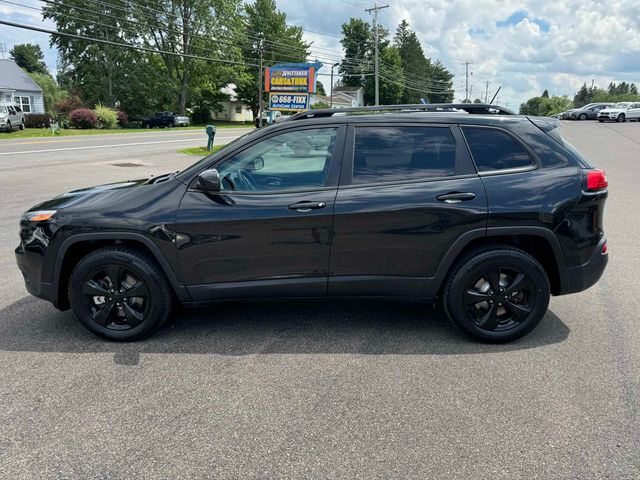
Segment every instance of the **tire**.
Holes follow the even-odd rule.
[[[90,332],[107,339],[117,341],[131,341],[138,340],[150,334],[162,325],[168,319],[172,305],[172,296],[170,287],[164,274],[152,259],[145,254],[134,249],[122,247],[105,247],[92,252],[80,260],[71,275],[69,285],[69,296],[71,307],[79,320]],[[112,282],[112,277],[118,278],[117,282]]]
[[[13,128],[10,121],[7,124],[6,130],[8,133],[12,133],[13,132]]]
[[[587,120],[587,114],[583,114],[585,113],[581,114],[580,114],[578,118],[580,120]]]
[[[548,307],[550,295],[550,287],[546,273],[538,261],[524,251],[506,247],[476,252],[460,260],[452,270],[446,282],[443,294],[443,304],[448,317],[458,329],[477,340],[489,343],[506,343],[522,337],[535,328],[542,319]]]
[[[616,120],[618,122],[626,122],[626,118],[624,113],[620,113],[622,114],[619,114]]]
[[[19,127],[20,130],[25,130],[26,126],[25,128],[25,124],[24,120],[23,120],[20,125],[20,129]]]
[[[599,124],[600,123],[604,123],[604,119],[598,119]]]

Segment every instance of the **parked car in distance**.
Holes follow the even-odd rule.
[[[597,119],[598,112],[604,108],[612,107],[615,104],[609,103],[592,103],[576,109],[572,110],[569,118],[573,120],[593,120]]]
[[[71,308],[85,328],[110,340],[135,340],[151,333],[166,321],[175,302],[190,306],[231,299],[368,297],[441,303],[455,327],[483,342],[508,342],[529,333],[543,318],[551,296],[584,291],[600,279],[608,260],[602,215],[609,188],[606,177],[560,136],[558,120],[515,115],[473,114],[452,108],[435,112],[426,107],[392,106],[318,110],[298,114],[268,128],[255,130],[180,172],[73,191],[34,206],[22,216],[16,258],[28,291],[64,310]]]
[[[262,125],[263,127],[271,124],[279,122],[286,118],[280,111],[274,111],[272,112],[266,111],[262,113]],[[260,116],[257,116],[254,120],[254,124],[256,128],[260,128]]]
[[[640,104],[636,103],[626,112],[626,119],[630,121],[633,121],[640,122]]]
[[[570,119],[573,109],[572,109],[565,111],[558,114],[556,118],[564,120],[566,120]]]
[[[14,130],[23,130],[25,127],[24,113],[22,112],[21,108],[15,105],[7,104],[0,104],[0,129],[10,133]]]
[[[174,112],[165,111],[163,112],[156,112],[153,116],[145,118],[142,125],[146,128],[161,127],[188,126],[190,122],[189,118],[185,116],[179,116],[173,113]]]
[[[629,111],[635,109],[640,108],[640,103],[636,102],[619,102],[614,105],[600,110],[597,115],[598,122],[603,122],[611,120],[618,122],[625,122],[628,117]]]

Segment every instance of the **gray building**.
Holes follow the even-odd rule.
[[[0,103],[7,104],[16,104],[26,113],[45,113],[44,99],[42,90],[25,71],[20,68],[13,60],[5,59],[0,59]]]

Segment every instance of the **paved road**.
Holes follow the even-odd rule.
[[[603,280],[585,293],[552,299],[549,313],[538,328],[526,338],[503,347],[474,344],[459,335],[440,313],[425,306],[366,302],[229,303],[207,309],[177,313],[171,325],[146,342],[125,345],[102,342],[81,328],[70,313],[60,313],[44,302],[27,296],[9,254],[17,239],[16,216],[30,204],[67,189],[149,173],[159,173],[188,162],[172,152],[176,145],[127,148],[127,161],[145,163],[136,169],[114,167],[111,149],[68,151],[51,156],[0,157],[0,182],[3,198],[0,237],[3,258],[0,274],[0,478],[512,478],[640,479],[640,303],[638,239],[640,235],[640,124],[563,123],[563,133],[595,163],[607,169],[611,187],[605,222],[612,256]]]

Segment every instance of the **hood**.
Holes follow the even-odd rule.
[[[101,203],[118,201],[122,197],[127,196],[134,190],[146,187],[152,187],[153,185],[149,179],[140,179],[100,185],[71,191],[62,194],[52,199],[32,207],[29,211],[38,210],[56,210],[62,208],[68,208],[78,206],[82,204],[83,208],[94,202]]]
[[[627,111],[623,108],[615,107],[607,107],[605,108],[600,110],[601,113],[621,113]]]

